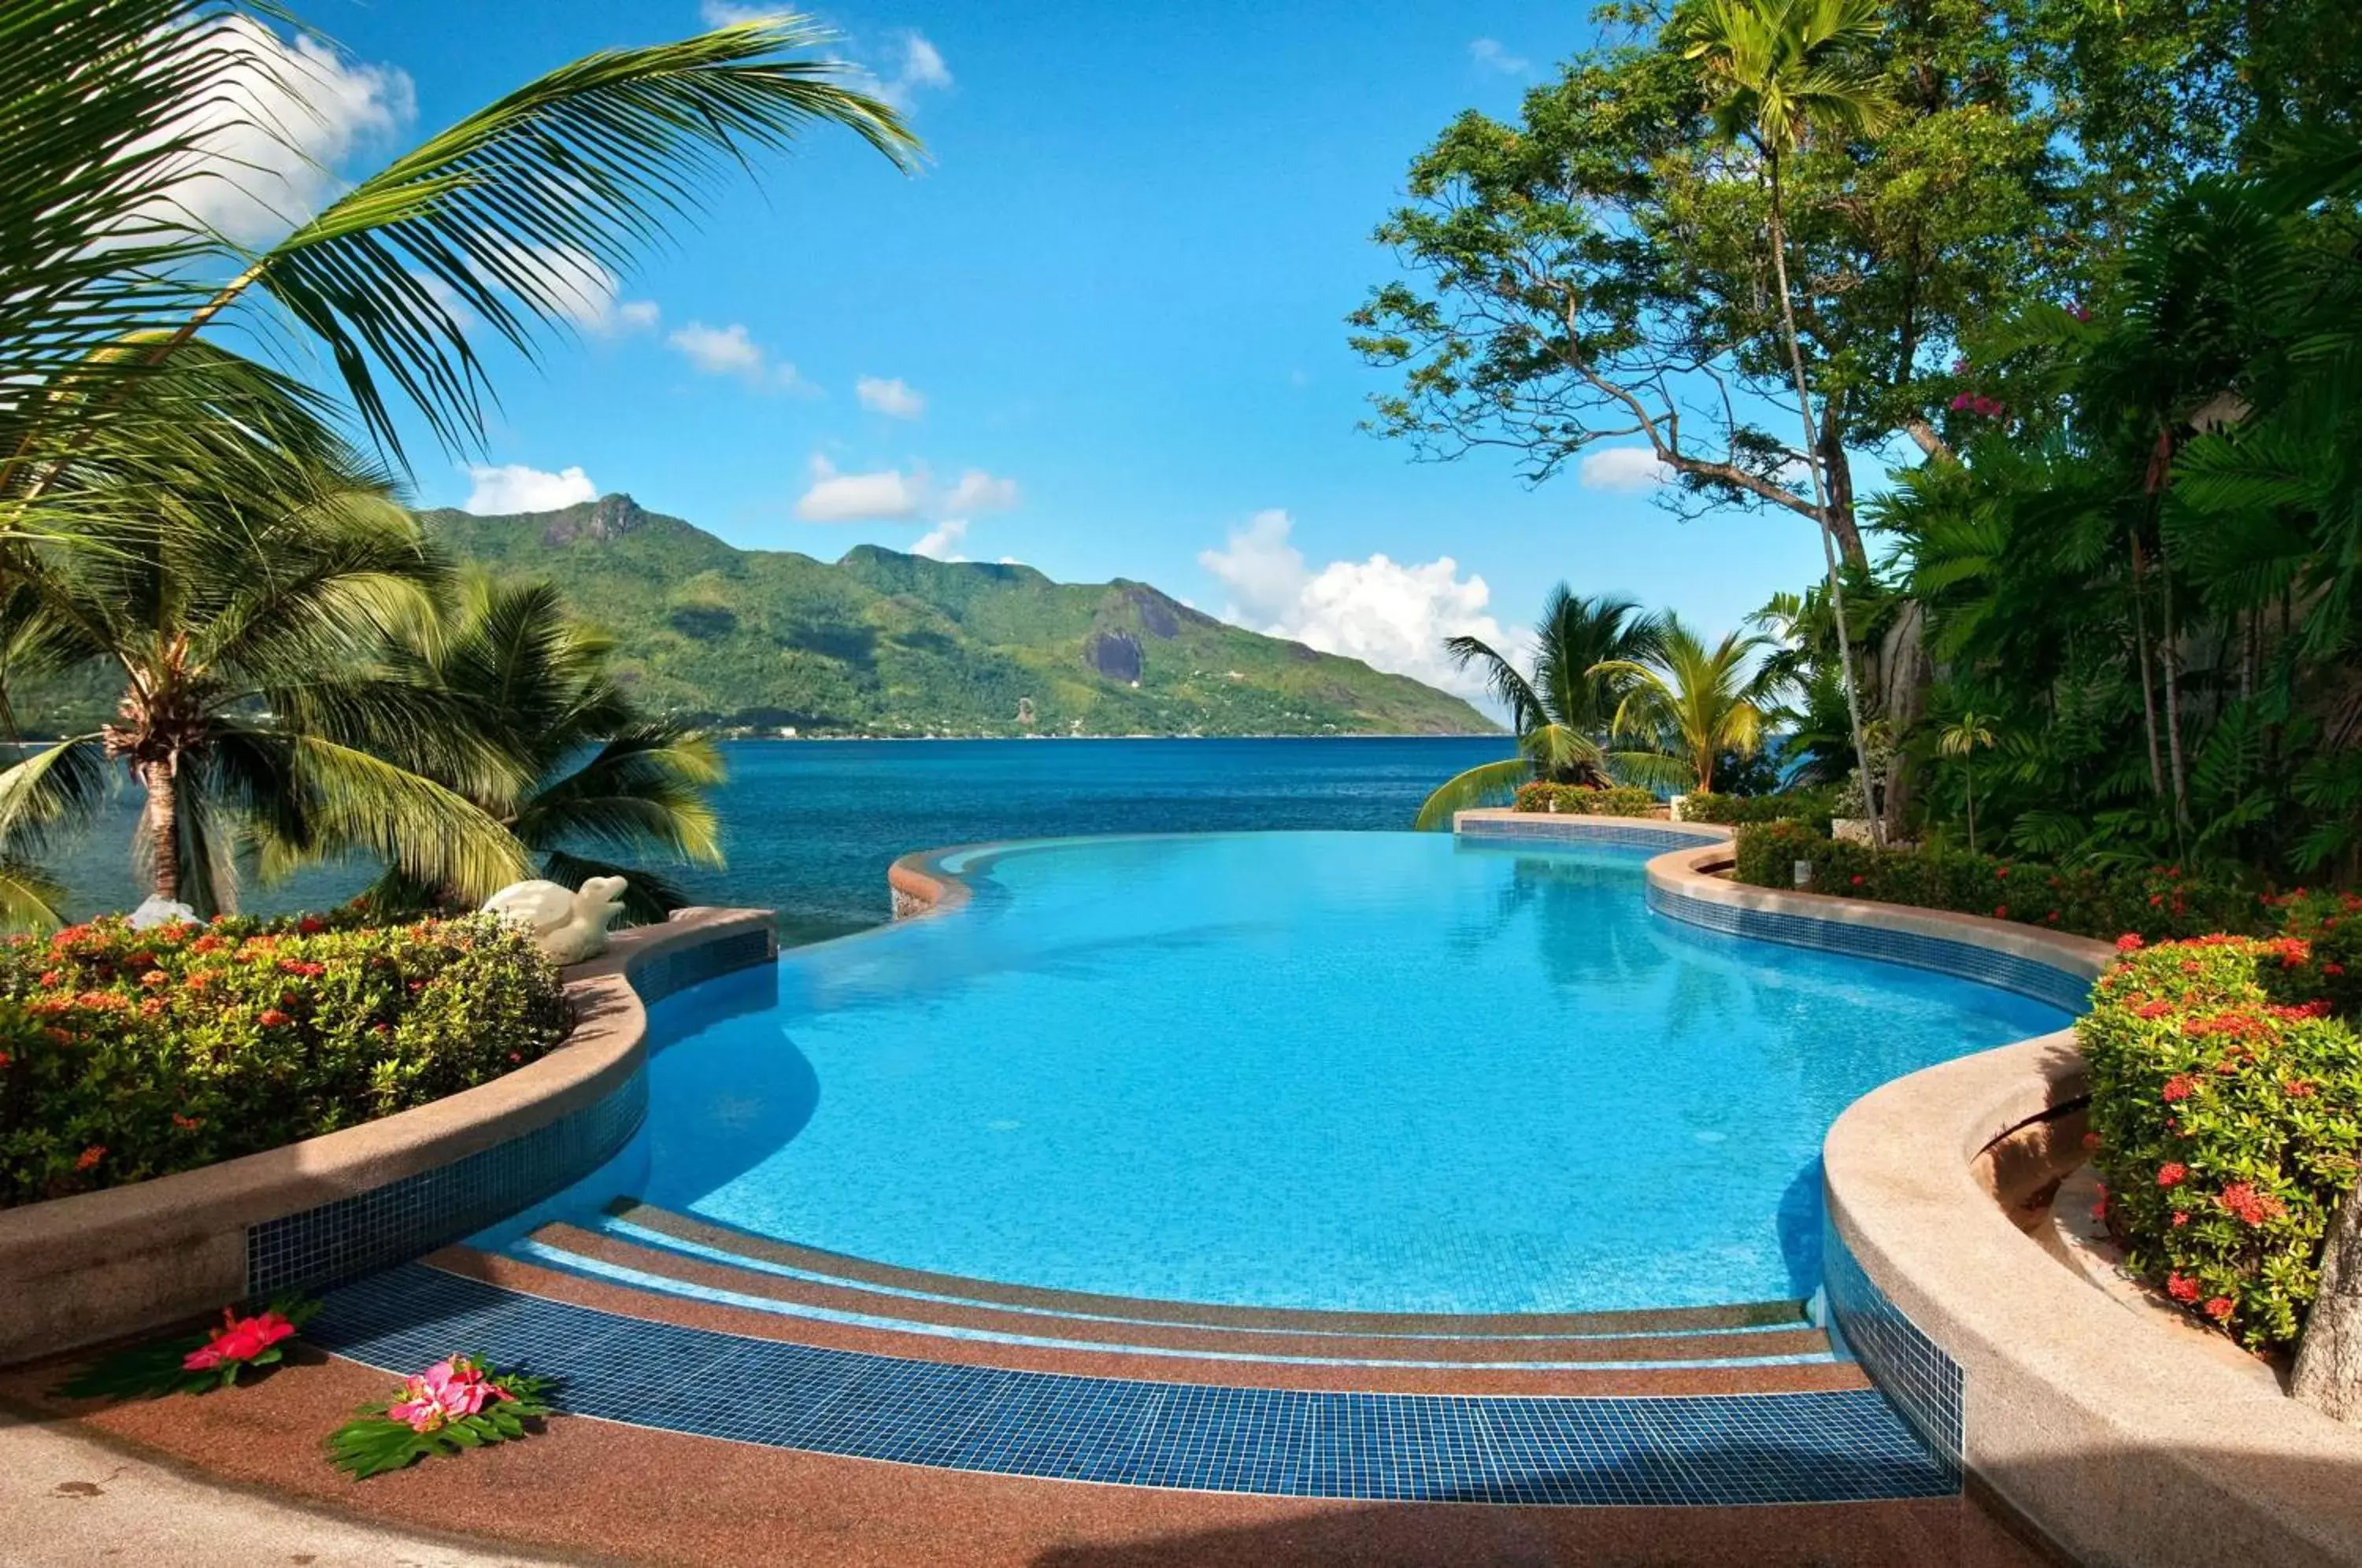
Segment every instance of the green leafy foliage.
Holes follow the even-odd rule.
[[[359,1415],[326,1440],[330,1461],[358,1480],[404,1468],[421,1459],[493,1445],[524,1437],[555,1411],[546,1397],[555,1383],[552,1379],[515,1373],[499,1374],[476,1358],[456,1356],[417,1378],[390,1399],[361,1407]],[[482,1388],[480,1408],[465,1414],[428,1410],[413,1421],[389,1414],[432,1393],[425,1384],[447,1385],[468,1380]]]
[[[1826,789],[1747,796],[1698,791],[1683,797],[1683,820],[1734,826],[1775,822],[1800,823],[1825,835],[1832,814],[1833,792]]]
[[[519,931],[486,915],[373,928],[348,914],[268,922],[240,920],[134,930],[117,917],[0,944],[0,1207],[65,1196],[204,1165],[349,1126],[461,1091],[544,1055],[568,1026],[558,972]]]
[[[1632,817],[1651,816],[1662,804],[1650,790],[1626,786],[1595,788],[1535,780],[1519,787],[1513,800],[1513,810],[1523,812],[1554,812]]]
[[[2101,981],[2077,1035],[2090,1070],[2094,1163],[2106,1182],[2101,1212],[2125,1245],[2127,1263],[2196,1315],[2259,1351],[2292,1345],[2316,1294],[2323,1239],[2341,1199],[2356,1180],[2355,1149],[2362,1144],[2362,1041],[2322,995],[2324,961],[2302,938],[2212,937],[2134,950]]]
[[[1737,835],[1735,879],[1760,887],[1794,889],[1797,864],[1808,867],[1810,891],[2021,922],[2049,930],[2108,940],[2128,932],[2152,939],[2224,932],[2250,933],[2275,929],[2279,912],[2267,897],[2235,882],[2191,876],[2170,865],[2066,867],[1942,848],[1887,849],[1825,837],[1801,822],[1779,821],[1740,826]]]

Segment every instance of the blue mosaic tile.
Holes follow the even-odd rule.
[[[1656,850],[1687,849],[1724,841],[1721,834],[1635,822],[1631,824],[1581,822],[1538,812],[1509,818],[1492,817],[1474,820],[1454,826],[1457,837],[1477,841],[1581,843]]]
[[[557,1193],[611,1159],[628,1143],[646,1117],[647,1088],[644,1074],[635,1073],[602,1099],[514,1139],[445,1165],[248,1229],[247,1292],[254,1297],[329,1284],[414,1257],[469,1235]],[[633,988],[648,1003],[699,983],[776,958],[776,939],[768,926],[657,954],[629,971]]]
[[[1824,1287],[1833,1343],[1840,1354],[1857,1360],[1958,1485],[1964,1453],[1965,1387],[1961,1368],[1903,1313],[1860,1267],[1835,1227],[1825,1217],[1823,1242]]]
[[[966,1470],[1156,1487],[1378,1500],[1660,1506],[1820,1502],[1950,1496],[1959,1490],[1958,1463],[1932,1454],[1875,1390],[1662,1398],[1516,1397],[1324,1392],[1169,1384],[928,1362],[764,1340],[620,1317],[408,1264],[334,1290],[306,1336],[337,1353],[396,1373],[458,1351],[561,1378],[556,1402],[571,1412],[735,1441]]]
[[[1990,985],[2021,994],[2077,1015],[2088,1007],[2091,977],[2014,954],[1908,931],[1833,921],[1806,914],[1766,911],[1694,897],[1651,884],[1647,889],[1648,907],[1673,920],[1733,935],[1905,965]]]

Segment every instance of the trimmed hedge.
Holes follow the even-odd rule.
[[[1734,826],[1780,821],[1799,821],[1823,835],[1827,833],[1832,816],[1833,796],[1829,791],[1812,790],[1750,796],[1694,792],[1683,798],[1683,813],[1686,821]]]
[[[1635,787],[1614,787],[1604,789],[1536,781],[1519,787],[1514,798],[1513,808],[1518,812],[1573,813],[1632,817],[1650,816],[1661,804],[1650,790]]]
[[[0,944],[0,1208],[127,1183],[200,1166],[353,1125],[467,1089],[540,1056],[563,1039],[567,1025],[559,973],[520,932],[487,915],[369,929],[349,915],[270,922],[227,920],[134,932],[118,917],[71,927],[45,940],[20,936]]]
[[[2183,876],[2178,867],[2155,867],[2128,871],[2087,867],[2066,868],[1955,850],[1887,849],[1830,839],[1796,822],[1741,825],[1737,834],[1735,879],[1756,886],[1794,889],[1796,862],[1809,865],[1811,891],[1988,916],[2105,940],[2128,932],[2154,940],[2221,933],[2251,933],[2277,929],[2284,917],[2279,902],[2232,884]]]
[[[2104,1186],[2098,1210],[2125,1245],[2128,1264],[2191,1312],[2257,1350],[2283,1349],[2296,1342],[2316,1291],[2324,1235],[2356,1174],[2356,1149],[2362,1146],[2362,1043],[2347,1021],[2332,1016],[2327,990],[2343,979],[2343,965],[2300,937],[2213,936],[2150,947],[2126,934],[2124,960],[2098,982],[2092,1010],[2076,1027],[2091,1076],[2090,1143]]]

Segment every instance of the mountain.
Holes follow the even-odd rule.
[[[1062,584],[1024,565],[940,561],[862,545],[833,565],[796,553],[738,549],[679,519],[646,511],[624,494],[554,512],[491,517],[442,509],[421,513],[423,525],[456,557],[500,575],[546,578],[617,640],[616,662],[647,708],[719,724],[827,734],[1487,734],[1499,728],[1464,701],[1409,679],[1219,622],[1142,583]]]

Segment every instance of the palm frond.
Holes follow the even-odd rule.
[[[1428,796],[1412,824],[1415,832],[1448,828],[1457,812],[1499,803],[1534,776],[1533,764],[1522,757],[1514,757],[1471,767],[1445,782]]]

